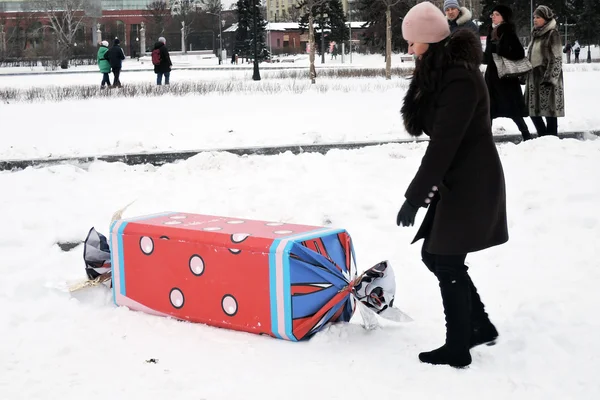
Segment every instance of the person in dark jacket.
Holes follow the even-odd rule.
[[[168,50],[166,46],[166,40],[164,37],[160,37],[157,42],[154,46],[154,50],[158,50],[160,55],[160,65],[154,65],[154,71],[157,75],[157,85],[161,85],[163,76],[164,74],[165,81],[165,85],[170,85],[170,73],[172,64]]]
[[[124,52],[120,46],[120,41],[117,37],[113,42],[113,46],[105,53],[105,57],[109,62],[114,76],[113,87],[120,87],[122,86],[119,78],[122,67],[122,62],[125,58]]]
[[[465,265],[467,254],[505,243],[508,239],[504,172],[491,132],[488,94],[484,79],[479,69],[483,52],[480,41],[471,31],[460,29],[451,35],[445,18],[432,3],[422,2],[413,7],[405,16],[402,26],[403,37],[409,42],[409,52],[417,57],[416,66],[401,111],[407,131],[413,136],[428,135],[430,139],[419,169],[405,193],[406,199],[397,216],[396,224],[411,227],[421,206],[429,209],[413,243],[423,238],[422,261],[438,280],[447,322],[446,343],[436,350],[419,354],[419,359],[426,363],[465,367],[471,363],[470,347],[494,341],[499,334],[490,321]]]
[[[577,40],[575,41],[572,47],[573,52],[575,57],[575,63],[579,63],[579,57],[581,49],[581,47]]]
[[[563,50],[563,53],[566,54],[567,58],[567,63],[570,64],[571,62],[572,46],[570,43],[566,43],[566,44]]]
[[[486,47],[484,57],[484,62],[487,66],[485,78],[490,97],[490,112],[492,120],[499,117],[510,118],[514,121],[522,135],[524,141],[532,138],[524,118],[528,116],[528,109],[521,88],[518,77],[499,78],[498,70],[493,58],[493,53],[507,59],[516,61],[525,58],[525,51],[517,36],[515,26],[512,21],[512,10],[506,5],[497,5],[492,10],[492,26],[486,42]]]
[[[477,35],[479,35],[479,30],[476,24],[472,20],[472,13],[465,7],[460,7],[458,0],[444,0],[444,11],[446,15],[450,29],[451,33],[455,32],[458,28],[459,29],[465,28],[470,30]]]

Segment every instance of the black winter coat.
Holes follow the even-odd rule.
[[[504,243],[508,240],[505,183],[503,170],[491,131],[487,88],[480,70],[482,51],[479,39],[467,30],[458,30],[449,38],[445,65],[441,70],[441,81],[436,93],[423,92],[418,86],[417,79],[412,80],[401,110],[407,131],[416,137],[423,132],[431,137],[418,171],[405,193],[406,199],[413,204],[429,208],[422,224],[413,242],[425,238],[428,253],[445,255],[470,253]]]
[[[122,69],[122,60],[126,59],[122,49],[119,45],[115,45],[105,53],[105,59],[109,61],[111,68],[116,69]]]
[[[459,15],[456,20],[452,21],[448,20],[450,30],[453,34],[457,29],[470,29],[477,37],[479,34],[479,29],[477,25],[472,21],[472,13],[465,7],[461,7]]]
[[[170,72],[172,64],[169,53],[167,49],[165,44],[161,42],[156,42],[153,49],[159,49],[160,53],[160,64],[154,66],[154,73],[163,73]]]
[[[512,24],[505,23],[498,26],[497,31],[498,40],[492,40],[492,31],[487,37],[485,54],[484,55],[484,63],[488,65],[485,74],[485,78],[490,98],[490,113],[492,119],[499,117],[524,117],[528,116],[528,110],[518,78],[499,78],[497,68],[492,55],[493,53],[511,60],[519,60],[525,58],[525,52],[517,36],[515,26]]]

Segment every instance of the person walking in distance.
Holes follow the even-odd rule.
[[[571,62],[572,46],[571,44],[567,42],[563,50],[563,53],[565,53],[567,57],[567,63],[570,64]]]
[[[415,55],[417,59],[411,82],[405,96],[401,111],[406,129],[411,136],[427,134],[430,138],[419,169],[405,192],[405,200],[397,215],[396,222],[399,226],[412,226],[419,208],[429,208],[413,242],[424,238],[421,254],[423,262],[438,280],[446,321],[446,342],[440,348],[419,354],[419,359],[425,363],[465,367],[471,364],[470,348],[495,341],[499,333],[490,321],[465,264],[467,254],[502,244],[508,241],[505,182],[503,169],[491,131],[488,93],[480,67],[483,52],[479,38],[470,30],[460,29],[451,35],[448,23],[437,7],[429,2],[422,2],[411,8],[402,22],[403,37],[409,43],[409,54]]]
[[[101,85],[101,90],[111,86],[109,75],[111,68],[109,61],[105,57],[105,55],[108,50],[108,42],[104,40],[101,43],[97,53],[97,60],[100,72],[103,74]]]
[[[160,37],[157,42],[154,46],[152,53],[152,60],[154,67],[154,71],[157,76],[157,85],[161,85],[163,76],[164,76],[165,80],[165,85],[170,85],[170,73],[172,64],[168,50],[166,46],[166,40],[164,37]]]
[[[114,39],[113,46],[106,52],[105,57],[109,62],[114,76],[113,87],[121,87],[120,76],[121,71],[122,67],[122,62],[125,58],[123,50],[120,46],[120,40],[117,38]]]
[[[572,47],[573,52],[575,56],[575,63],[579,63],[579,57],[581,49],[581,47],[577,40]]]

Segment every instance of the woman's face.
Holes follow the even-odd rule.
[[[539,28],[543,27],[546,23],[546,20],[536,15],[535,14],[533,20],[534,26],[535,28]]]
[[[430,44],[426,43],[409,42],[409,45],[408,54],[413,55],[414,55],[418,58],[421,59],[423,55],[428,51],[429,45]]]
[[[495,25],[499,25],[504,22],[504,21],[501,14],[496,11],[494,11],[491,15],[492,23]]]

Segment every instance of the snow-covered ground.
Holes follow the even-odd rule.
[[[0,284],[0,398],[13,400],[56,399],[273,399],[473,399],[600,399],[599,295],[600,273],[600,141],[541,138],[527,143],[499,145],[507,183],[510,241],[505,245],[468,256],[471,274],[501,335],[497,346],[473,349],[473,365],[465,371],[419,364],[417,353],[440,345],[444,337],[444,320],[437,281],[420,262],[420,245],[408,245],[417,229],[396,227],[395,215],[403,200],[403,194],[423,155],[425,144],[404,144],[318,154],[239,157],[224,153],[204,153],[186,161],[157,168],[95,162],[86,170],[69,165],[0,173],[0,215],[4,228],[0,232],[1,279]],[[70,295],[62,288],[85,277],[81,246],[65,253],[54,244],[59,241],[83,240],[91,225],[106,234],[112,212],[137,199],[123,216],[130,217],[168,210],[321,225],[329,224],[347,229],[353,237],[360,271],[388,258],[395,269],[398,287],[395,304],[415,320],[405,324],[386,323],[382,329],[366,332],[360,325],[358,313],[350,324],[331,326],[307,342],[297,343],[170,320],[114,307],[109,290],[100,287]],[[63,114],[46,121],[44,126],[62,125],[62,130],[87,137],[87,130],[103,123],[96,117],[85,128],[67,124]],[[105,103],[105,125],[114,126],[115,108]],[[146,129],[122,130],[141,142],[147,141]],[[37,132],[49,141],[60,129]],[[159,111],[147,105],[147,120]],[[32,117],[43,109],[30,105]],[[280,129],[281,135],[295,124],[288,123]],[[90,103],[72,103],[73,109]],[[158,364],[145,363],[153,357]]]
[[[244,63],[240,60],[238,64],[231,65],[230,58],[221,65],[218,64],[218,59],[212,54],[201,54],[191,53],[183,55],[175,52],[172,57],[173,70],[190,69],[236,69],[243,70],[252,68],[252,64]],[[385,59],[383,55],[377,54],[370,55],[353,53],[351,58],[349,54],[343,57],[339,55],[333,60],[330,54],[325,54],[325,63],[321,65],[321,58],[318,54],[315,61],[317,68],[385,68]],[[58,69],[54,71],[50,71],[41,66],[33,67],[0,67],[0,76],[14,74],[45,74],[49,73],[61,75],[71,75],[78,72],[97,72],[99,68],[95,65],[87,66],[72,66],[66,70]],[[261,63],[261,68],[268,69],[281,69],[303,67],[309,66],[309,59],[307,54],[300,54],[296,55],[286,55],[274,56],[274,60],[280,62],[266,63]],[[153,71],[153,66],[149,55],[138,59],[127,58],[123,64],[123,71]],[[392,54],[392,66],[412,65],[409,54]],[[582,49],[580,56],[581,65],[566,64],[566,55],[563,55],[566,70],[570,70],[574,67],[578,70],[592,67],[584,65],[587,55],[587,47]],[[600,58],[600,47],[591,47],[592,58],[596,59]],[[597,62],[593,64],[596,68],[600,67]]]
[[[221,65],[218,64],[218,60],[213,54],[189,54],[183,55],[175,53],[171,56],[174,70],[185,69],[237,69],[241,70],[254,68],[252,63],[245,63],[240,59],[238,64],[231,64],[230,58]],[[317,68],[325,67],[366,68],[385,68],[385,58],[381,55],[367,55],[353,53],[351,60],[349,55],[340,56],[332,60],[331,55],[325,54],[325,64],[321,64],[321,57],[317,55],[315,63]],[[49,74],[69,75],[79,72],[98,72],[98,68],[95,64],[87,66],[72,66],[66,70],[58,69],[52,72],[41,66],[33,67],[0,67],[0,75],[21,74]],[[297,55],[288,55],[274,56],[275,62],[270,63],[264,62],[260,64],[261,68],[268,69],[283,69],[301,67],[307,67],[309,63],[308,54],[299,54]],[[123,63],[123,71],[130,71],[153,70],[150,55],[138,59],[127,58]],[[404,54],[393,54],[392,61],[396,66],[410,63],[402,60],[411,57]]]
[[[307,79],[277,79],[278,71],[262,71],[263,81],[251,81],[251,71],[173,71],[172,81],[216,82],[225,85],[236,82],[247,87],[274,87],[273,92],[256,92],[201,95],[95,99],[58,102],[0,104],[0,120],[2,124],[0,159],[42,158],[68,156],[88,156],[118,153],[209,149],[235,147],[408,139],[399,112],[408,82],[399,76],[387,81],[383,78],[319,78],[313,88]],[[600,64],[565,66],[566,117],[559,120],[559,132],[598,130],[600,126],[597,99],[600,88]],[[17,87],[26,88],[50,85],[98,84],[101,74],[74,74],[68,75],[21,76],[0,77],[0,87]],[[514,123],[508,119],[494,120],[494,133],[519,133]],[[122,82],[154,81],[155,75],[151,72],[123,73]],[[526,119],[531,131],[535,132],[531,121]]]

